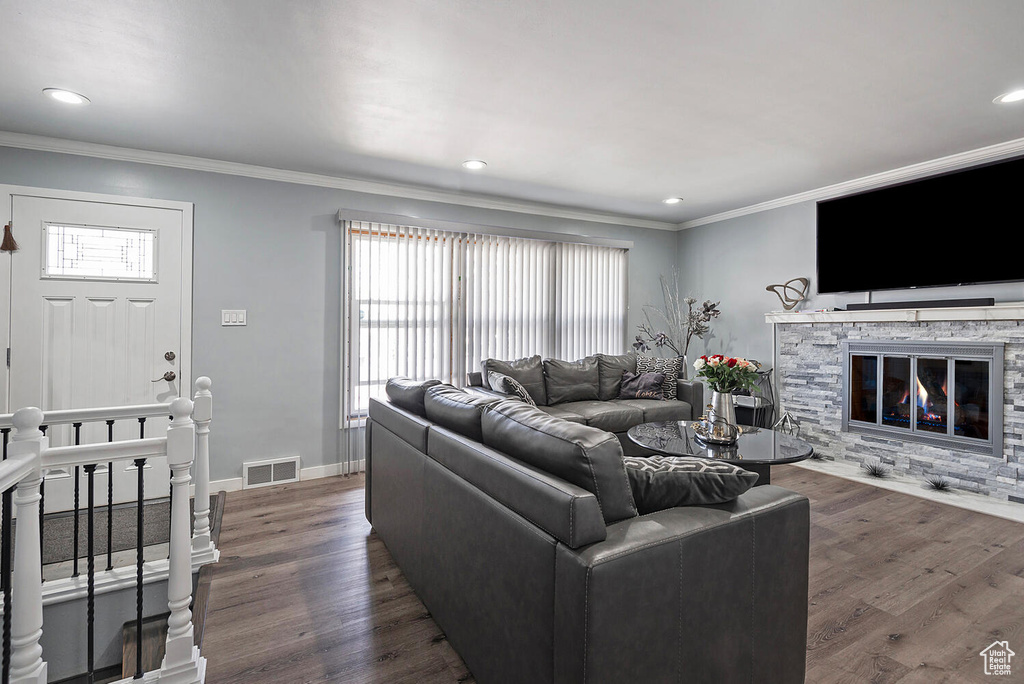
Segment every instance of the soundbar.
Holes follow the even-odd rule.
[[[965,298],[963,299],[929,300],[917,301],[887,302],[861,303],[851,303],[846,305],[846,311],[893,309],[951,308],[960,307],[977,307],[994,306],[995,298]]]

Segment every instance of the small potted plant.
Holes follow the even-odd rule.
[[[664,309],[649,305],[642,307],[647,322],[638,326],[638,333],[632,346],[638,351],[647,353],[652,347],[670,350],[674,355],[683,358],[682,376],[685,380],[688,376],[687,361],[688,348],[694,337],[701,339],[709,332],[711,320],[719,316],[718,302],[707,300],[700,304],[694,297],[681,297],[678,273],[674,272],[670,278],[662,275],[660,279],[663,293]],[[662,320],[666,326],[664,330],[658,330],[652,321],[652,315]]]

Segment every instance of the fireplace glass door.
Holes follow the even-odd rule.
[[[949,445],[957,443],[1002,454],[993,438],[1001,433],[1000,414],[992,415],[992,407],[1001,408],[993,400],[993,384],[1002,379],[1002,345],[973,346],[969,343],[951,343],[957,349],[949,349],[940,343],[929,344],[900,342],[863,342],[849,343],[844,378],[845,387],[844,430],[896,435],[916,441],[929,441]]]
[[[907,357],[886,356],[883,361],[882,396],[883,413],[882,418],[882,425],[904,429],[909,429],[911,425],[913,405],[910,400],[911,388],[911,359]]]
[[[985,440],[989,439],[989,415],[990,377],[989,364],[984,361],[957,359],[955,363],[955,374],[956,382],[954,394],[955,402],[954,434],[965,437]]]
[[[851,382],[853,389],[850,405],[850,415],[852,420],[870,423],[875,423],[877,419],[877,388],[878,356],[856,355],[851,360]]]

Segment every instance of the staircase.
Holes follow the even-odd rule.
[[[41,684],[50,678],[68,682],[135,681],[193,684],[205,681],[205,663],[197,640],[193,609],[206,609],[192,594],[193,574],[219,557],[211,524],[209,485],[209,434],[213,408],[209,378],[198,379],[194,401],[182,397],[167,404],[49,412],[27,407],[0,419],[4,459],[0,466],[3,505],[0,577],[3,593],[3,683]],[[64,573],[42,565],[42,536],[56,518],[42,515],[47,475],[74,473],[75,501],[70,523],[73,527],[72,561],[63,563]],[[165,548],[146,547],[144,536],[147,508],[152,516],[153,502],[145,499],[146,485],[170,494],[169,537]],[[113,505],[112,485],[108,484],[105,505],[97,506],[96,480],[106,466],[108,475],[117,467],[135,471],[137,495],[134,505]],[[139,421],[140,438],[82,445],[78,438],[83,424],[102,421],[109,426],[124,420]],[[111,624],[118,625],[116,632],[133,632],[131,655],[135,661],[111,668],[109,652]],[[74,426],[75,445],[51,447],[45,432],[54,425]],[[145,438],[146,418],[171,415],[165,435]],[[115,540],[134,516],[134,549],[115,551]],[[165,457],[170,468],[163,471],[164,485],[153,481],[160,471],[146,467],[148,460]],[[154,628],[162,640],[162,648],[149,646]],[[85,480],[85,508],[79,506],[79,483]],[[190,512],[190,485],[194,482],[196,509]],[[159,663],[144,657],[160,651]],[[58,619],[42,620],[44,610]],[[84,622],[85,644],[79,643]]]

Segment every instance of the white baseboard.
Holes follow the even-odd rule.
[[[360,472],[366,468],[363,460],[355,461],[353,469],[348,469],[346,464],[340,463],[304,468],[300,469],[300,481],[308,480]],[[230,492],[243,490],[243,477],[210,481],[210,492],[216,492],[221,491]]]

